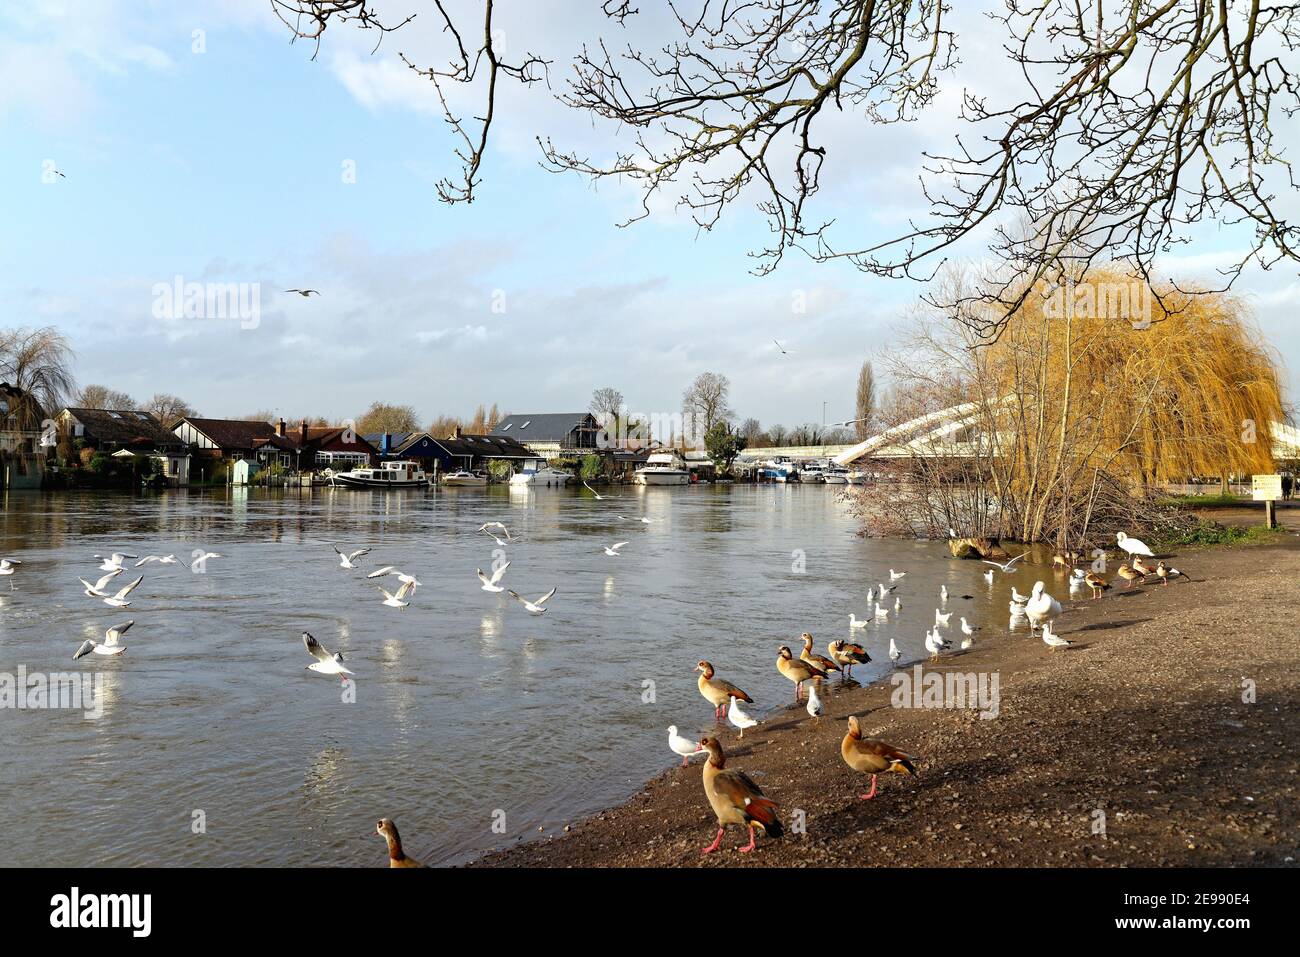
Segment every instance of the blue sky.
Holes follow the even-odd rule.
[[[583,408],[595,387],[617,386],[636,412],[672,412],[691,377],[707,369],[730,376],[737,413],[792,424],[849,415],[857,366],[894,336],[917,287],[793,257],[773,276],[753,277],[748,251],[767,237],[766,223],[744,203],[707,235],[667,209],[624,230],[616,225],[634,206],[630,192],[541,171],[532,135],[539,132],[584,147],[602,143],[585,121],[558,108],[543,91],[509,93],[476,203],[452,208],[436,202],[432,182],[456,170],[429,88],[396,61],[399,49],[426,63],[441,55],[431,22],[370,53],[374,37],[332,27],[317,59],[270,15],[268,0],[160,3],[50,0],[0,12],[0,191],[0,290],[8,307],[1,325],[57,324],[73,339],[79,378],[146,397],[155,392],[176,392],[208,415],[238,415],[265,408],[287,415],[355,416],[373,399],[413,404],[425,422],[438,414],[468,414],[480,401],[518,412]],[[858,120],[836,131],[828,212],[857,237],[874,234],[906,207],[915,152],[882,148]],[[228,320],[160,320],[151,314],[152,287],[180,275],[187,281],[259,282],[262,321],[252,330]],[[1292,317],[1300,296],[1295,268],[1243,281],[1266,331],[1295,370],[1300,352]],[[594,22],[587,16],[560,23],[530,7],[511,10],[528,45],[563,60]],[[894,142],[905,147],[948,131],[905,129]],[[1210,234],[1196,251],[1214,257],[1233,243]],[[47,160],[67,175],[51,185],[40,180]],[[281,292],[298,285],[324,293],[308,301]],[[204,29],[205,53],[191,52],[194,29]],[[356,161],[356,183],[342,182],[342,164]],[[795,294],[807,296],[807,313],[791,311]],[[773,337],[793,353],[781,357]]]

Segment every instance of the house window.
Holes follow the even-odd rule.
[[[513,423],[507,423],[501,427],[501,432],[505,432],[509,430],[512,424]]]
[[[521,430],[525,429],[530,425],[531,420],[527,420],[521,424],[520,427]]]

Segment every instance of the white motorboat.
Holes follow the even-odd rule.
[[[690,481],[690,474],[681,456],[674,450],[662,450],[649,455],[645,465],[635,471],[633,480],[636,484],[648,486],[655,485],[687,485]]]
[[[329,484],[366,488],[406,488],[429,487],[433,482],[418,463],[408,461],[385,461],[376,468],[360,468],[331,475]]]
[[[549,466],[542,460],[528,460],[522,469],[510,477],[509,484],[513,487],[562,487],[574,479],[572,474]]]
[[[843,467],[837,466],[831,466],[822,471],[823,480],[827,484],[849,484],[849,471]]]
[[[445,486],[458,486],[481,487],[488,485],[488,478],[484,475],[475,473],[464,469],[460,469],[446,474],[441,479],[441,483]]]

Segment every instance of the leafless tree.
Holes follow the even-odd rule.
[[[1300,36],[1300,5],[1252,0],[1009,0],[990,17],[1003,28],[1001,60],[986,67],[1019,82],[1020,91],[996,102],[965,92],[952,149],[922,155],[917,172],[931,209],[897,234],[879,242],[842,241],[812,209],[829,156],[821,140],[827,114],[854,108],[878,125],[917,120],[933,108],[943,77],[957,65],[958,38],[946,0],[682,0],[671,6],[678,38],[658,52],[602,41],[579,52],[562,102],[633,135],[607,159],[594,159],[540,140],[548,168],[634,181],[642,188],[641,219],[658,193],[673,191],[701,228],[712,228],[732,203],[754,193],[774,238],[756,253],[759,271],[771,270],[793,248],[820,260],[844,259],[872,275],[929,278],[959,243],[975,231],[1003,270],[964,299],[943,303],[985,340],[994,339],[1039,280],[1081,279],[1093,265],[1119,258],[1150,282],[1157,256],[1188,241],[1191,226],[1204,222],[1240,225],[1254,234],[1247,253],[1223,273],[1227,288],[1246,264],[1300,260],[1300,226],[1279,212],[1278,191],[1299,188],[1274,136],[1300,108],[1300,81],[1292,65]],[[446,119],[459,137],[464,181],[437,187],[444,202],[471,202],[493,117],[499,78],[530,84],[546,77],[546,62],[530,55],[508,67],[492,53],[493,0],[482,0],[481,39],[468,44],[441,1],[434,4],[455,52],[447,67],[420,69],[443,95],[443,83],[474,84],[484,70],[483,106],[472,131],[448,110]],[[331,18],[386,33],[405,24],[382,25],[368,0],[271,0],[296,36],[318,41]],[[639,13],[627,1],[604,0],[601,10],[621,27]]]
[[[605,425],[617,424],[618,417],[622,414],[624,403],[624,397],[622,393],[613,387],[602,387],[593,391],[589,410]]]
[[[106,410],[137,410],[139,406],[135,399],[127,393],[97,384],[89,384],[82,387],[74,400],[77,407],[89,409]]]
[[[164,427],[169,428],[182,418],[190,416],[197,416],[199,413],[185,401],[175,395],[156,393],[143,405],[143,410],[149,412],[162,423]]]
[[[20,328],[0,331],[0,380],[6,381],[17,390],[18,398],[8,411],[21,429],[39,428],[45,416],[57,413],[75,387],[71,367],[73,353],[65,337],[54,326],[35,329]]]
[[[870,361],[864,361],[859,374],[855,396],[855,417],[854,430],[859,440],[864,440],[871,435],[876,409],[876,386],[874,372]]]
[[[734,415],[728,404],[730,381],[725,375],[711,372],[704,372],[697,376],[689,388],[683,393],[682,410],[686,426],[699,440],[708,433],[715,423],[729,421]]]
[[[743,420],[736,430],[739,435],[745,439],[750,446],[756,445],[758,439],[763,435],[763,431],[760,421],[756,418],[751,417]]]

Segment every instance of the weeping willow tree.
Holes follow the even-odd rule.
[[[1086,284],[1039,283],[1008,322],[998,343],[980,345],[966,323],[944,314],[921,315],[909,348],[891,358],[892,378],[935,409],[969,403],[959,454],[942,440],[908,447],[912,514],[924,525],[967,524],[970,532],[1069,545],[1107,536],[1116,528],[1157,522],[1152,493],[1163,483],[1207,475],[1272,471],[1272,427],[1284,414],[1277,359],[1239,300],[1220,294],[1153,289],[1123,272],[1094,274]],[[899,492],[895,488],[891,505],[897,513]]]

